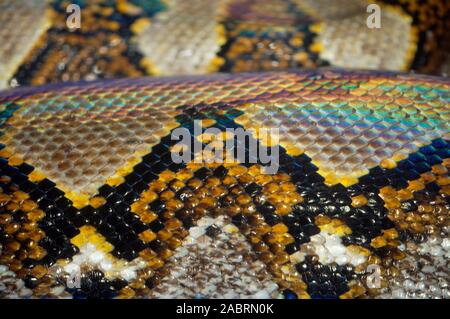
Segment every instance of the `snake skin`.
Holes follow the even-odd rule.
[[[450,81],[445,78],[387,73],[323,70],[316,71],[197,76],[170,78],[143,78],[17,89],[0,93],[1,124],[0,179],[0,262],[8,268],[12,276],[23,281],[33,297],[113,298],[184,297],[175,293],[194,283],[205,286],[214,281],[213,290],[203,289],[202,293],[214,297],[236,297],[224,285],[247,289],[236,296],[249,296],[260,290],[269,291],[262,297],[337,298],[373,297],[390,290],[405,267],[405,260],[419,260],[410,246],[424,244],[427,238],[441,236],[448,239],[450,186],[448,172],[450,168]],[[259,145],[265,143],[258,132],[263,128],[281,127],[279,170],[274,174],[264,174],[260,169],[264,164],[247,160],[231,163],[174,163],[171,154],[177,150],[171,136],[174,129],[183,127],[193,132],[194,119],[220,131],[240,127],[253,132],[250,138]],[[375,288],[368,284],[369,265],[380,266],[381,285]],[[448,267],[437,265],[436,280],[449,282]],[[67,279],[75,269],[81,273],[81,286],[69,286]],[[227,140],[229,136],[220,134],[214,139],[199,136],[204,145]],[[325,250],[331,243],[338,255]],[[233,271],[247,282],[240,284]]]
[[[0,298],[450,298],[450,251],[449,228],[450,192],[450,82],[449,78],[387,72],[402,71],[449,75],[450,2],[443,0],[165,0],[0,0],[0,90],[0,114]],[[181,150],[171,136],[180,127],[194,134],[196,120],[204,125],[201,136],[191,136],[208,148],[231,142],[235,149],[243,146],[227,133],[227,129],[246,129],[250,145],[279,147],[278,170],[273,174],[265,174],[266,163],[245,146],[245,158],[224,163],[194,161],[212,155],[206,151],[193,152],[191,162],[175,163],[172,156]],[[367,28],[367,6],[373,2],[381,7],[381,29]],[[81,29],[68,29],[66,7],[72,3],[81,7]],[[279,140],[264,141],[263,131],[279,128]],[[329,66],[379,71],[345,71],[333,68],[299,71],[286,69],[312,69]],[[252,71],[278,71],[271,73],[240,73]],[[212,135],[205,129],[216,129],[219,133]]]
[[[195,0],[188,1],[170,0],[79,0],[75,1],[51,0],[0,0],[0,39],[4,44],[0,49],[0,88],[41,84],[151,75],[189,75],[216,72],[239,72],[284,70],[290,68],[312,68],[329,65],[337,67],[400,71],[413,70],[423,73],[438,74],[447,73],[443,63],[445,55],[449,50],[448,32],[450,20],[450,3],[445,0],[385,0],[376,2],[381,8],[381,29],[369,29],[365,23],[368,17],[367,6],[374,1],[362,0],[329,1],[319,0]],[[81,7],[81,29],[70,30],[67,25],[69,14],[65,11],[71,2]]]

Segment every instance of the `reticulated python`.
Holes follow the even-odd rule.
[[[327,66],[435,73],[444,73],[446,16],[449,10],[445,2],[382,1],[382,29],[367,31],[367,1],[346,1],[345,11],[340,1],[211,1],[77,1],[81,8],[81,30],[67,30],[66,1],[4,1],[0,1],[1,45],[0,54],[0,86],[29,86],[0,92],[0,297],[151,298],[197,297],[210,298],[283,297],[287,298],[450,297],[448,286],[450,166],[449,122],[450,81],[444,77],[370,71],[347,71],[331,69],[281,71],[290,68]],[[277,173],[264,173],[265,162],[225,131],[238,128],[250,132],[247,141],[261,148],[275,146],[261,137],[263,129],[279,128]],[[171,133],[183,127],[202,148],[199,152],[192,151],[192,161],[177,163],[172,156],[181,150]],[[221,163],[205,161],[208,146],[221,146],[228,142],[236,149],[244,147],[245,158]],[[275,71],[280,72],[203,75],[210,72]],[[133,78],[144,75],[184,75],[180,77]],[[201,134],[194,135],[196,122],[202,124]],[[113,81],[88,81],[124,77]],[[89,82],[61,84],[81,80]]]

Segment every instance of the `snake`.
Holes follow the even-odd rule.
[[[384,1],[377,2],[382,9],[382,25],[378,33],[366,30],[367,1],[350,1],[345,11],[339,1],[249,1],[164,1],[74,1],[81,9],[81,30],[67,30],[67,1],[2,1],[0,19],[9,23],[1,31],[9,37],[1,51],[0,132],[0,298],[333,298],[449,298],[450,139],[450,79],[440,75],[445,45],[446,2]],[[245,139],[239,140],[233,132],[245,132]],[[188,136],[185,145],[173,136]],[[188,155],[187,160],[177,161],[176,154]],[[11,27],[24,22],[24,28]],[[267,171],[275,163],[276,170]]]
[[[0,50],[0,88],[125,77],[195,75],[216,72],[233,73],[257,71],[270,71],[331,66],[345,68],[398,71],[412,71],[430,74],[448,74],[450,65],[448,31],[450,24],[450,4],[444,0],[387,0],[379,1],[357,0],[178,0],[51,0],[1,0],[0,5],[1,40],[3,44]],[[378,6],[378,12],[369,11],[370,5]],[[378,13],[378,25],[371,26],[375,19]]]

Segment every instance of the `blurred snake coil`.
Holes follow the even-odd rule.
[[[450,192],[450,80],[448,76],[448,35],[450,4],[446,1],[375,1],[382,9],[381,29],[367,29],[367,1],[291,0],[287,1],[227,0],[155,1],[128,0],[28,1],[0,0],[0,123],[0,298],[450,298],[450,245],[449,230]],[[172,155],[180,150],[171,133],[182,127],[191,133],[191,143],[199,142],[206,148],[232,143],[234,150],[244,147],[246,158],[222,163],[193,161],[176,164]],[[239,128],[249,132],[248,141],[259,147],[278,146],[278,171],[274,174],[264,174],[265,163],[226,131]],[[81,29],[68,30],[66,7],[73,2],[81,7]],[[280,137],[275,146],[261,137],[262,129],[278,128]],[[202,134],[194,135],[196,120],[203,124]],[[192,158],[209,154],[192,152]]]

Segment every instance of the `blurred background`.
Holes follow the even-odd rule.
[[[445,75],[450,73],[449,27],[450,0],[385,0],[381,1],[349,0],[80,0],[73,1],[17,0],[0,0],[0,89],[19,86],[140,76],[202,74],[214,72],[236,72],[265,71],[333,66],[347,68],[400,71]],[[375,9],[368,6],[376,3]]]

